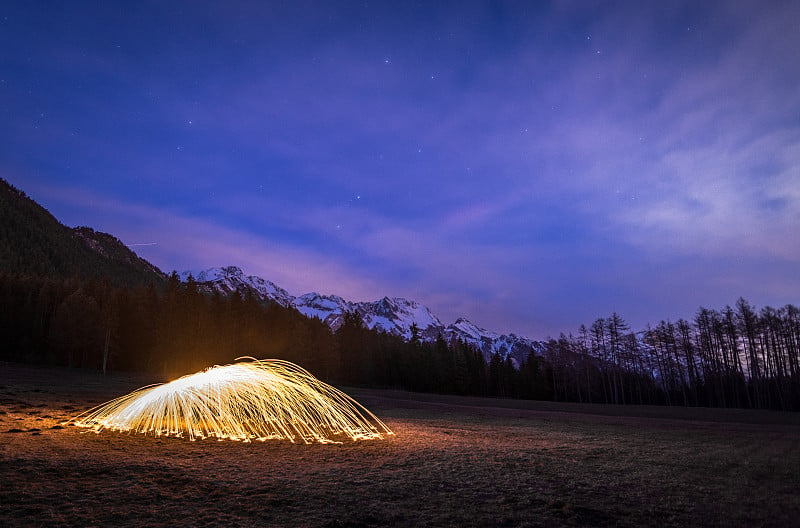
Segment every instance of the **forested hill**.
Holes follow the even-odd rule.
[[[28,275],[54,278],[109,279],[113,285],[126,286],[151,283],[163,284],[167,277],[159,269],[140,257],[111,235],[95,231],[87,227],[70,228],[62,224],[44,208],[0,177],[0,272],[13,275]]]

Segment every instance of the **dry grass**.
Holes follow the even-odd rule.
[[[331,445],[295,445],[285,442],[249,443],[183,440],[108,433],[86,433],[75,427],[57,428],[59,422],[91,406],[120,395],[153,380],[129,376],[106,379],[94,374],[0,364],[0,526],[174,526],[547,526],[570,525],[672,526],[793,525],[800,516],[800,420],[796,414],[644,408],[594,407],[418,395],[389,391],[354,390],[350,393],[383,419],[398,435],[388,440]]]

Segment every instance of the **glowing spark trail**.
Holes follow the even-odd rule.
[[[73,419],[74,425],[98,431],[105,430],[183,437],[192,440],[210,437],[243,441],[277,439],[286,439],[291,441],[336,443],[348,438],[353,440],[380,439],[393,433],[382,421],[353,399],[337,389],[320,381],[299,366],[280,360],[257,360],[253,358],[238,358],[251,361],[212,367],[167,383],[144,387],[94,408]]]

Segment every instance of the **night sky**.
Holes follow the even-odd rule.
[[[481,327],[539,338],[570,331],[616,311],[636,329],[663,319],[692,318],[700,305],[719,309],[743,296],[758,307],[800,303],[800,2],[671,1],[591,2],[193,2],[3,2],[0,6],[0,174],[69,225],[86,225],[111,233],[165,271],[235,265],[280,285],[296,296],[311,291],[337,294],[354,301],[401,295],[429,306],[446,324],[463,315]]]

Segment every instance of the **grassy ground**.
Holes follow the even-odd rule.
[[[790,526],[800,517],[800,415],[726,410],[590,406],[408,394],[402,391],[348,391],[380,417],[398,434],[386,440],[335,445],[295,445],[285,442],[247,443],[206,441],[196,442],[109,433],[96,434],[57,425],[66,418],[152,381],[130,376],[103,377],[94,374],[0,364],[0,526],[174,526],[558,526],[563,525],[618,526]]]

